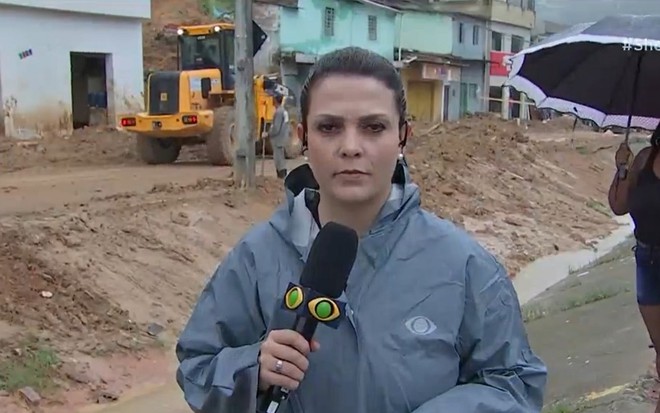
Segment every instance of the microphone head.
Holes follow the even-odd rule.
[[[301,285],[333,299],[339,298],[346,287],[348,278],[356,258],[358,246],[358,236],[354,230],[343,225],[333,222],[329,222],[321,228],[313,242],[305,265],[300,280]]]

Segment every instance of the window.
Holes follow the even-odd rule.
[[[472,38],[472,44],[474,45],[478,45],[479,43],[480,30],[479,26],[475,25],[474,27],[473,25]]]
[[[369,15],[368,18],[368,39],[372,41],[378,40],[377,39],[377,16]]]
[[[458,42],[462,44],[464,40],[464,25],[463,23],[459,23],[458,28]]]
[[[488,111],[492,113],[502,113],[502,98],[503,96],[502,91],[502,87],[494,86],[490,86],[489,90],[489,94]]]
[[[324,30],[324,35],[328,37],[334,37],[335,19],[335,9],[330,7],[326,7],[325,9],[323,26]]]
[[[491,50],[496,51],[503,51],[503,38],[502,33],[497,32],[493,30],[491,37]]]
[[[525,41],[523,37],[514,35],[512,35],[511,40],[511,51],[512,53],[516,53],[522,50],[523,50]]]

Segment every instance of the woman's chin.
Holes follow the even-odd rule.
[[[339,187],[333,188],[333,196],[337,201],[341,203],[352,204],[360,204],[365,202],[373,198],[373,193],[367,188],[359,186],[343,186]]]

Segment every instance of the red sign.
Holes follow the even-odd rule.
[[[513,53],[500,51],[490,51],[490,76],[502,76],[507,77],[509,73],[509,68],[505,62],[505,57],[514,55]]]

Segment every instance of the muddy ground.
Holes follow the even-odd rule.
[[[658,396],[660,385],[655,374],[653,350],[649,348],[650,340],[639,314],[635,297],[635,264],[631,249],[633,242],[629,240],[588,267],[576,271],[570,276],[535,299],[523,306],[529,335],[533,346],[549,367],[549,378],[544,413],[651,413]]]
[[[283,197],[280,181],[274,180],[271,161],[254,194],[234,189],[228,169],[207,166],[200,148],[187,150],[180,163],[167,166],[144,166],[136,158],[131,137],[109,129],[85,129],[65,139],[46,139],[26,144],[0,139],[0,275],[4,287],[0,291],[0,386],[12,394],[25,385],[37,387],[48,409],[71,410],[70,406],[119,398],[130,388],[162,373],[163,348],[170,344],[184,322],[199,291],[220,258],[253,222],[266,218]],[[608,233],[615,226],[604,205],[612,168],[613,150],[621,138],[581,131],[572,134],[565,124],[524,126],[487,117],[440,125],[416,125],[408,156],[414,177],[424,191],[424,206],[470,230],[503,260],[513,275],[523,264],[548,253],[579,248]],[[9,383],[2,375],[36,363],[40,371]]]

